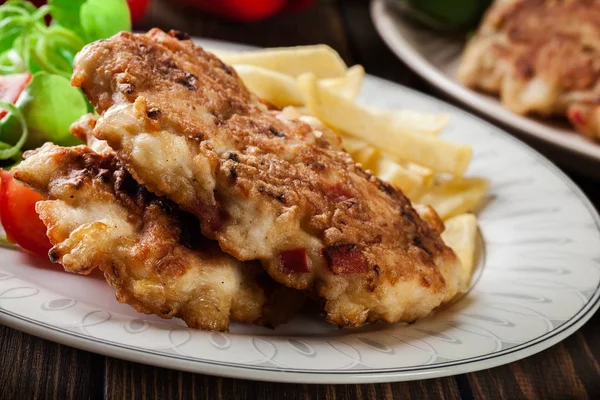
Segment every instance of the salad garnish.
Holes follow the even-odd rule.
[[[47,141],[66,146],[81,143],[68,132],[70,124],[86,113],[93,111],[80,89],[71,86],[69,80],[73,70],[73,61],[76,54],[88,43],[111,36],[120,31],[131,31],[131,25],[129,9],[126,0],[49,0],[48,4],[38,8],[28,1],[20,0],[10,0],[0,7],[0,166],[6,167],[19,162],[23,151],[37,147]]]

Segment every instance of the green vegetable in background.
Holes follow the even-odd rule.
[[[10,111],[11,115],[15,117],[21,128],[21,134],[19,138],[15,144],[11,146],[11,145],[0,141],[0,160],[12,159],[16,161],[22,156],[20,150],[23,146],[28,138],[28,128],[24,118],[22,114],[18,108],[12,104],[6,102],[0,101],[0,108]]]
[[[473,28],[477,25],[485,11],[493,1],[491,0],[395,0],[394,3],[396,3],[402,11],[426,26],[433,29],[448,31],[466,31]]]
[[[81,22],[86,39],[89,42],[108,37],[120,31],[131,31],[131,25],[128,5],[125,1],[119,0],[88,0],[82,5],[80,14]]]
[[[111,36],[116,33],[122,31],[131,31],[131,26],[129,8],[126,1],[120,0],[49,0],[49,4],[51,8],[51,12],[57,23],[77,33],[84,38],[86,42],[90,42]]]
[[[36,9],[31,3],[21,0],[10,0],[0,7],[0,73],[7,74],[22,72],[29,70],[32,65],[30,64],[31,54],[35,46],[35,39],[32,33],[42,31],[45,29],[44,17],[50,9],[46,6]]]
[[[10,159],[18,161],[22,150],[35,147],[46,141],[51,141],[60,145],[72,145],[80,142],[68,132],[70,124],[92,109],[80,90],[72,87],[69,80],[73,72],[74,56],[88,43],[107,37],[124,30],[131,31],[130,13],[126,0],[49,0],[47,5],[37,8],[29,2],[22,0],[10,0],[0,6],[0,76],[28,72],[35,75],[14,106],[4,102],[0,108],[10,111],[0,122],[0,160]],[[48,26],[46,16],[53,18]]]
[[[49,0],[48,4],[37,9],[28,2],[21,0],[10,0],[0,7],[0,73],[7,74],[29,71],[34,73],[40,70],[69,77],[72,72],[72,65],[75,54],[87,43],[110,36],[120,31],[131,29],[129,10],[125,0]],[[54,18],[52,24],[48,27],[43,19],[49,14]]]
[[[60,24],[60,25],[69,29],[83,37],[83,30],[80,21],[80,16],[81,6],[88,0],[49,0],[48,3],[51,8],[51,13],[54,19],[55,23]]]
[[[23,95],[25,99],[21,109],[30,132],[28,147],[35,147],[46,141],[51,141],[60,145],[71,145],[81,143],[69,133],[69,128],[72,123],[87,112],[87,102],[81,91],[71,86],[69,80],[61,76],[44,72],[39,72],[34,75],[32,80],[25,90]]]
[[[23,133],[24,127],[26,128],[26,122],[22,118],[24,118],[21,111],[24,101],[24,97],[21,97],[17,103],[13,105],[17,109],[18,113],[12,112],[4,107],[0,107],[9,111],[9,114],[4,118],[0,124],[0,143],[10,146],[18,142]],[[0,157],[0,160],[5,159]],[[24,126],[22,122],[25,122]]]

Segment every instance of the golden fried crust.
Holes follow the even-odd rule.
[[[52,261],[61,263],[68,272],[87,274],[97,267],[102,270],[108,283],[116,289],[116,296],[119,301],[130,305],[140,312],[155,314],[164,318],[180,317],[192,328],[227,331],[230,319],[273,325],[285,321],[301,304],[300,295],[271,281],[257,263],[242,263],[223,253],[215,243],[202,238],[194,218],[181,212],[171,202],[156,197],[137,184],[123,169],[113,155],[95,153],[85,146],[63,148],[48,143],[35,152],[26,152],[26,159],[14,171],[15,177],[43,194],[48,200],[38,202],[36,208],[48,230],[48,236],[54,245],[49,254]]]
[[[158,30],[138,35],[122,33],[110,39],[89,45],[77,56],[72,83],[81,87],[91,101],[103,115],[93,132],[96,137],[107,141],[135,178],[153,192],[166,196],[200,219],[203,233],[218,240],[222,249],[240,260],[259,260],[272,278],[290,287],[307,291],[321,298],[326,319],[340,326],[356,326],[368,321],[411,321],[428,314],[436,306],[454,296],[457,290],[459,262],[454,254],[419,216],[401,192],[364,171],[345,153],[306,123],[266,109],[256,101],[240,81],[233,69],[189,41],[180,41]]]
[[[74,121],[70,127],[70,132],[84,143],[97,154],[115,154],[106,142],[98,139],[93,134],[93,130],[97,122],[97,118],[92,114],[87,114]]]
[[[566,116],[579,131],[592,138],[600,139],[600,5],[594,0],[497,0],[487,13],[478,32],[465,51],[459,71],[459,78],[467,85],[501,95],[502,101],[516,113],[534,113],[546,116],[554,114]]]

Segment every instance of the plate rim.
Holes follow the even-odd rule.
[[[397,21],[387,10],[390,6],[387,0],[372,0],[370,7],[371,18],[377,31],[389,49],[415,72],[430,84],[458,101],[463,105],[478,111],[497,122],[506,124],[524,134],[569,151],[574,152],[596,161],[600,161],[600,145],[595,145],[581,137],[573,131],[572,135],[557,131],[534,120],[517,114],[500,104],[496,105],[481,101],[481,94],[454,82],[422,56],[402,37],[394,33],[396,29],[394,25]]]
[[[337,372],[316,370],[312,371],[299,371],[280,369],[257,368],[250,366],[228,365],[224,362],[203,360],[193,360],[157,353],[150,350],[127,346],[84,335],[46,323],[0,308],[0,323],[18,330],[65,345],[107,356],[145,364],[185,371],[232,378],[291,383],[311,383],[330,384],[353,383],[373,383],[405,381],[449,376],[466,373],[499,366],[528,357],[552,346],[574,333],[590,319],[600,306],[600,279],[594,293],[576,314],[559,327],[543,335],[511,348],[476,357],[473,361],[457,360],[455,365],[451,362],[430,366],[407,367],[361,372],[349,370]],[[443,104],[451,114],[472,119],[492,130],[495,135],[520,147],[531,156],[539,161],[568,187],[585,207],[594,223],[597,231],[600,231],[600,216],[592,203],[578,186],[562,171],[544,156],[527,144],[509,134],[502,129],[479,117],[454,105],[400,84],[367,74],[366,79],[391,86],[396,90],[408,92],[425,98],[432,103]]]

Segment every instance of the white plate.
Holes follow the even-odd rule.
[[[137,313],[127,306],[116,303],[112,289],[99,277],[86,277],[67,274],[57,267],[51,268],[22,252],[0,248],[0,322],[23,331],[71,346],[123,359],[201,373],[260,380],[312,383],[357,383],[408,380],[449,375],[488,368],[523,358],[551,346],[572,333],[588,319],[598,307],[600,275],[600,236],[598,215],[579,189],[560,171],[536,152],[493,126],[447,104],[384,80],[367,76],[360,100],[373,105],[448,112],[453,116],[444,137],[473,145],[475,152],[470,173],[489,178],[492,182],[489,202],[480,214],[480,230],[484,240],[478,281],[469,294],[448,309],[409,326],[379,324],[354,330],[340,330],[309,316],[301,316],[275,330],[234,323],[231,334],[213,333],[187,329],[180,321],[166,321]]]
[[[465,104],[488,116],[517,130],[558,147],[586,156],[600,163],[600,146],[585,139],[566,124],[544,122],[516,114],[501,104],[496,97],[479,93],[465,87],[456,80],[456,73],[465,41],[444,36],[436,32],[419,28],[403,19],[386,0],[373,0],[371,4],[371,15],[375,26],[384,41],[397,56],[432,85]]]

